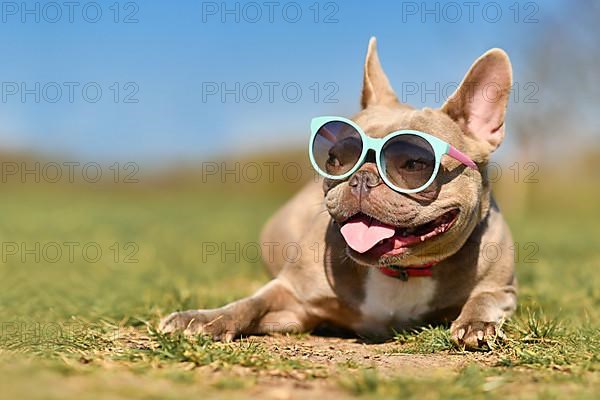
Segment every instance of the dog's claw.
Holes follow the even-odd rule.
[[[213,310],[191,310],[187,311],[173,313],[161,320],[157,329],[163,333],[171,333],[179,331],[188,336],[193,336],[201,334],[209,336],[216,340],[228,341],[232,341],[238,333],[234,319],[226,314],[222,314]]]
[[[231,331],[227,331],[229,332],[226,332],[223,338],[223,341],[226,342],[232,342],[234,340],[235,334],[235,333]]]
[[[178,330],[181,330],[186,327],[180,324],[181,320],[181,313],[175,312],[170,314],[166,317],[161,320],[158,327],[159,332],[167,334],[172,333]]]
[[[469,350],[480,349],[485,345],[490,343],[497,339],[502,339],[505,337],[503,332],[499,328],[495,322],[469,321],[466,322],[456,321],[452,324],[451,330],[451,334],[453,342]]]

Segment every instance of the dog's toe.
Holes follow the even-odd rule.
[[[489,347],[495,340],[505,338],[503,333],[495,322],[471,321],[461,323],[457,321],[451,326],[451,336],[454,343],[469,350],[476,350],[481,349],[485,346]]]
[[[158,330],[163,333],[182,332],[185,336],[205,335],[220,341],[231,341],[237,336],[238,332],[236,320],[231,317],[227,313],[217,312],[213,310],[191,310],[182,312],[175,312],[162,319],[159,325]]]
[[[179,331],[185,331],[193,320],[194,316],[198,311],[193,310],[188,311],[180,312],[174,312],[170,314],[166,317],[161,320],[158,327],[159,332],[164,333],[171,333]]]

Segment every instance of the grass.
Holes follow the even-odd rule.
[[[361,345],[342,340],[323,343],[306,334],[270,340],[249,337],[231,344],[215,343],[203,337],[162,336],[153,329],[160,316],[177,309],[216,307],[254,292],[269,279],[260,262],[246,257],[207,255],[203,243],[227,248],[256,242],[262,222],[289,196],[289,190],[207,191],[171,188],[142,187],[99,190],[93,187],[6,188],[0,200],[2,249],[0,268],[0,392],[22,398],[188,398],[195,396],[218,398],[283,397],[293,392],[310,398],[328,394],[342,397],[447,399],[516,397],[527,398],[593,398],[600,390],[600,278],[597,242],[600,212],[595,201],[599,193],[593,184],[571,188],[576,198],[555,190],[559,183],[530,187],[529,199],[535,206],[516,207],[510,201],[513,188],[501,188],[499,195],[520,252],[516,261],[520,288],[520,305],[515,317],[506,323],[507,340],[495,343],[490,352],[466,353],[452,344],[445,327],[426,327],[416,331],[398,333],[394,342],[383,345]],[[81,249],[91,243],[103,253],[92,263]],[[52,242],[63,251],[59,261],[52,261]],[[77,243],[71,259],[66,243]],[[405,361],[418,362],[412,369]]]
[[[519,372],[511,371],[501,371],[490,368],[484,368],[475,364],[470,364],[460,370],[457,374],[450,376],[430,376],[417,379],[403,377],[385,378],[373,371],[367,370],[352,379],[342,381],[341,385],[349,392],[356,396],[363,398],[384,399],[412,398],[427,399],[485,399],[528,398],[560,399],[569,396],[582,399],[592,399],[596,398],[600,383],[597,378],[589,379],[584,379],[580,377],[566,377],[562,374],[556,373],[549,373],[541,374],[534,372],[525,375]]]
[[[180,334],[166,335],[157,332],[153,327],[149,327],[151,337],[157,344],[145,353],[147,357],[141,356],[142,360],[155,359],[176,362],[184,362],[199,366],[211,365],[216,368],[227,368],[235,365],[256,370],[276,369],[284,372],[292,370],[308,370],[306,363],[293,359],[286,359],[271,351],[259,343],[243,338],[235,344],[215,342],[209,338],[201,336],[188,338]],[[139,353],[133,353],[132,356],[140,356]]]
[[[403,353],[414,354],[421,354],[434,353],[442,351],[460,350],[457,346],[452,343],[448,327],[440,326],[427,326],[407,332],[398,332],[395,336],[396,341],[402,346],[397,350]]]

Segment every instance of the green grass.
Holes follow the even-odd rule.
[[[340,396],[376,398],[418,397],[423,399],[520,397],[525,398],[592,398],[600,389],[598,374],[600,363],[600,282],[598,242],[600,211],[593,200],[599,194],[593,185],[573,188],[574,198],[554,190],[561,185],[536,186],[528,196],[533,205],[518,209],[510,203],[511,191],[500,192],[500,198],[520,250],[517,265],[521,303],[515,317],[506,324],[507,340],[493,344],[492,351],[470,354],[452,345],[445,327],[428,327],[412,332],[399,333],[393,343],[384,348],[365,344],[368,353],[381,358],[398,356],[447,357],[461,362],[455,369],[414,375],[402,370],[380,370],[378,362],[357,357],[330,361],[327,354],[283,348],[250,338],[230,344],[215,343],[203,337],[162,336],[152,329],[160,316],[177,309],[216,307],[254,292],[269,279],[259,261],[211,256],[203,260],[202,242],[226,246],[256,242],[261,225],[289,194],[283,189],[274,192],[196,191],[145,187],[110,190],[85,187],[7,188],[0,198],[0,235],[3,244],[0,268],[0,375],[0,390],[8,396],[27,398],[186,398],[195,397],[249,398],[284,384],[292,390],[325,390]],[[104,253],[97,262],[89,262],[77,251],[72,261],[65,255],[57,262],[6,252],[14,244],[26,249],[46,243],[96,243]],[[325,350],[332,358],[339,355],[335,345]],[[310,336],[298,336],[298,342],[311,340]],[[526,243],[536,244],[532,254]],[[118,254],[110,249],[117,242]]]
[[[410,354],[421,354],[434,353],[442,351],[460,350],[457,346],[452,343],[449,330],[443,326],[428,326],[406,332],[399,332],[394,336],[399,345],[403,345],[397,351]]]
[[[437,375],[421,377],[417,379],[399,376],[391,378],[385,377],[371,370],[365,370],[361,373],[349,379],[341,380],[341,386],[354,395],[362,398],[383,399],[415,398],[424,399],[497,399],[515,398],[532,399],[560,399],[564,398],[595,399],[600,388],[600,383],[596,377],[590,378],[579,376],[568,376],[559,372],[541,373],[533,371],[526,374],[510,370],[506,371],[493,368],[485,368],[475,364],[471,364],[461,369],[457,374],[450,376],[441,376]]]
[[[148,361],[154,359],[169,361],[191,363],[195,366],[211,365],[218,368],[226,368],[235,365],[258,370],[263,369],[276,369],[280,371],[286,371],[298,369],[308,369],[307,364],[297,360],[284,358],[275,353],[270,351],[260,344],[244,338],[235,344],[215,342],[209,338],[201,336],[187,338],[181,334],[167,335],[157,332],[154,328],[150,327],[151,338],[156,342],[156,346],[149,349],[145,354],[137,352],[130,353],[133,358],[141,355],[140,359]]]

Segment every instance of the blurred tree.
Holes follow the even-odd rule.
[[[531,107],[517,107],[514,114],[515,134],[522,149],[526,151],[526,159],[536,158],[535,150],[542,151],[571,148],[578,142],[598,141],[600,135],[600,48],[600,2],[591,0],[566,2],[556,14],[549,14],[540,20],[542,33],[531,49],[531,63],[527,74],[532,77],[539,90],[537,97],[540,100]],[[543,148],[543,142],[553,148]]]
[[[519,106],[511,110],[512,135],[516,138],[518,149],[517,157],[522,179],[526,174],[523,168],[529,162],[535,162],[539,167],[541,184],[548,183],[549,178],[561,173],[569,174],[572,179],[590,177],[581,175],[591,173],[574,164],[573,160],[590,160],[585,154],[599,154],[600,144],[600,42],[600,2],[591,0],[566,2],[554,13],[547,13],[539,20],[541,31],[538,39],[533,41],[530,51],[530,63],[524,72],[540,91],[535,95],[536,103],[523,104],[524,96],[532,91],[520,86]],[[509,195],[515,212],[525,212],[537,203],[536,185],[520,179]],[[576,152],[581,157],[572,157]]]

